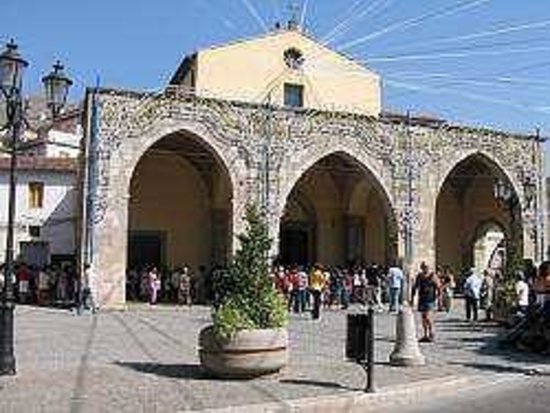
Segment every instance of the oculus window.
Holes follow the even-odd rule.
[[[285,51],[283,55],[285,63],[290,69],[296,70],[301,69],[303,65],[305,60],[303,55],[301,51],[296,48],[290,48]]]

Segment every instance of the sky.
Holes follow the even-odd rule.
[[[75,83],[71,93],[72,100],[81,99],[85,86],[94,86],[98,81],[102,86],[143,90],[159,90],[165,85],[184,56],[202,48],[264,33],[280,21],[284,22],[295,14],[311,36],[363,63],[380,74],[383,80],[384,110],[437,116],[454,123],[488,127],[533,135],[538,127],[542,136],[550,137],[550,0],[204,0],[0,0],[0,42],[5,43],[12,37],[19,44],[21,53],[30,63],[25,79],[26,94],[40,94],[40,79],[50,68],[55,59],[62,60]]]

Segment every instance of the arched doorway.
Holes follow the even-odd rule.
[[[502,271],[505,265],[506,249],[506,240],[507,236],[505,230],[500,223],[493,221],[489,221],[480,224],[476,230],[472,241],[473,245],[473,267],[481,269],[490,269],[494,271]]]
[[[199,294],[204,297],[205,277],[213,267],[225,264],[231,251],[232,186],[227,171],[210,146],[197,136],[183,131],[166,136],[158,141],[143,154],[134,170],[130,184],[127,265],[128,270],[140,270],[148,266],[156,266],[167,274],[174,268],[187,265],[197,277]]]
[[[279,257],[282,264],[310,264],[317,262],[327,265],[348,265],[356,263],[376,263],[383,266],[390,258],[395,258],[397,237],[395,222],[389,200],[380,184],[369,170],[353,157],[343,152],[337,152],[320,159],[302,175],[289,194],[280,225],[279,242]]]
[[[505,261],[515,251],[521,251],[521,207],[518,196],[512,184],[506,175],[494,161],[482,154],[474,154],[457,164],[446,178],[437,197],[435,230],[436,250],[436,261],[439,266],[447,266],[458,272],[468,267],[483,265],[482,271],[490,265],[496,265],[499,258],[496,254],[500,254],[500,260]],[[502,188],[506,189],[503,194]]]

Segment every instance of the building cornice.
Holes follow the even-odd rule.
[[[55,158],[36,156],[19,156],[17,159],[17,165],[16,167],[18,171],[40,171],[63,172],[67,172],[76,173],[78,168],[78,163],[76,158]],[[10,161],[9,157],[0,157],[0,171],[8,171],[10,168]]]
[[[435,130],[442,129],[470,134],[500,136],[507,138],[545,142],[548,138],[539,135],[514,132],[486,127],[450,123],[444,119],[423,115],[413,115],[409,117],[405,114],[394,112],[382,111],[379,117],[351,112],[303,108],[294,108],[232,100],[226,100],[197,96],[194,90],[186,87],[170,85],[164,91],[141,91],[125,89],[104,87],[89,89],[89,93],[95,91],[100,94],[123,96],[131,98],[176,98],[194,99],[198,101],[219,103],[240,108],[263,110],[269,109],[276,112],[292,114],[296,116],[307,116],[316,115],[342,119],[353,119],[383,124],[408,124],[414,127],[422,127]]]

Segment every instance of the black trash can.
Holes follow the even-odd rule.
[[[367,357],[367,348],[368,344],[367,339],[368,329],[370,328],[367,314],[359,313],[347,315],[347,330],[346,353],[345,355],[346,359],[360,363],[365,361]]]

